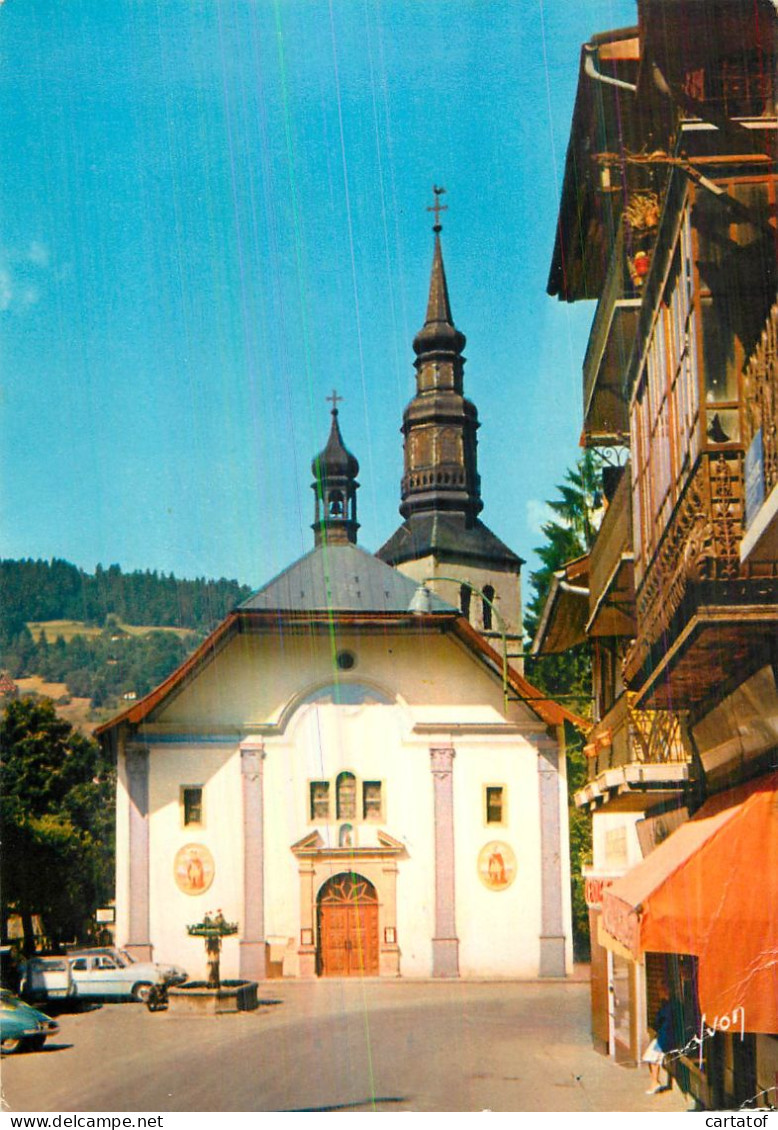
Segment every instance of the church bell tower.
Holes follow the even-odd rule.
[[[339,425],[337,403],[341,399],[334,391],[328,399],[332,401],[330,434],[324,450],[313,459],[311,468],[314,479],[312,486],[315,497],[315,518],[313,526],[316,547],[325,544],[356,544],[356,535],[358,530],[356,493],[359,485],[355,478],[359,472],[358,460],[345,448]]]
[[[433,258],[425,322],[414,339],[416,393],[403,413],[404,458],[400,510],[404,522],[376,555],[427,586],[461,610],[478,630],[521,634],[520,568],[523,563],[478,517],[483,508],[477,464],[477,409],[464,395],[463,381],[465,336],[453,323],[441,243],[440,196],[445,190],[435,186]]]

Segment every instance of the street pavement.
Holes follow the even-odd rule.
[[[581,981],[520,983],[321,980],[309,983],[268,982],[260,987],[263,998],[278,1001],[255,1012],[213,1017],[183,1018],[165,1012],[153,1014],[136,1004],[115,1004],[87,1013],[61,1015],[59,1035],[41,1052],[3,1057],[2,1083],[3,1109],[18,1112],[307,1111],[683,1111],[688,1105],[678,1090],[647,1097],[648,1071],[622,1068],[592,1050],[589,1035],[589,985]]]

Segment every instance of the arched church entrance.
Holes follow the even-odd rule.
[[[350,872],[334,875],[322,886],[317,900],[318,936],[318,971],[321,976],[343,977],[354,976],[377,976],[379,972],[378,898],[374,885],[360,875]]]

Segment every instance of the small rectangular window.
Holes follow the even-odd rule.
[[[314,781],[310,783],[310,819],[314,821],[329,821],[330,809],[329,791],[330,786],[328,781]]]
[[[183,820],[184,826],[199,825],[203,824],[203,790],[201,786],[184,786],[181,791],[181,800],[183,812]]]
[[[486,820],[486,824],[502,824],[504,821],[504,793],[505,791],[503,786],[487,786],[485,789],[485,798]]]
[[[363,784],[363,819],[366,821],[372,821],[379,822],[382,818],[382,787],[381,782],[371,781],[365,781]]]
[[[626,866],[628,861],[627,831],[625,826],[606,830],[605,841],[605,857],[607,866]]]

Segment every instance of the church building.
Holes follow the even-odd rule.
[[[334,396],[329,441],[313,462],[313,548],[234,610],[187,661],[158,688],[97,731],[117,755],[117,941],[136,955],[178,962],[196,979],[205,975],[204,947],[186,929],[218,909],[239,931],[223,941],[223,977],[565,977],[572,964],[567,803],[563,726],[570,713],[542,696],[507,662],[504,641],[488,641],[462,611],[420,583],[440,567],[483,592],[492,583],[494,606],[505,607],[521,562],[477,520],[481,505],[475,457],[476,410],[462,395],[463,338],[451,321],[438,229],[426,326],[416,338],[418,392],[405,417],[404,524],[376,557],[357,546],[357,461],[344,445]]]

